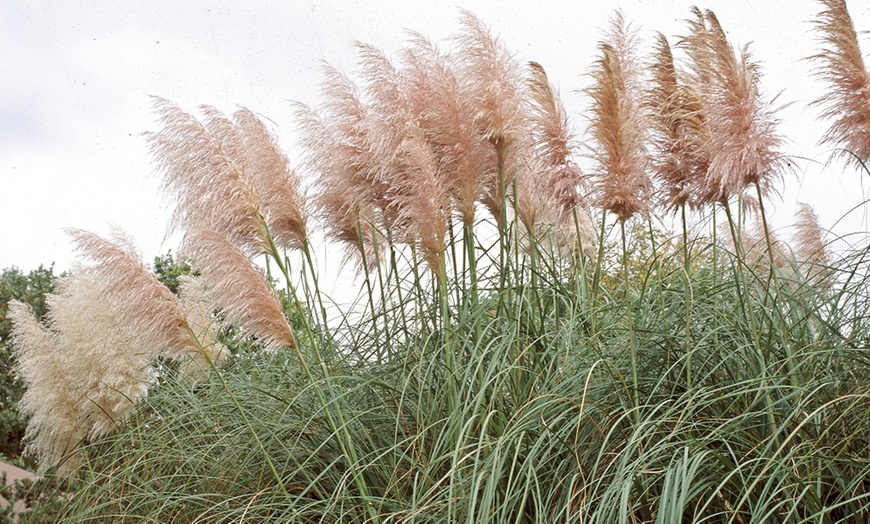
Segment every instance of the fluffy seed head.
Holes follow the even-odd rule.
[[[662,203],[667,210],[676,210],[687,204],[694,207],[704,200],[699,193],[703,193],[705,180],[711,156],[710,145],[710,131],[704,107],[699,96],[675,66],[671,48],[665,36],[658,32],[655,44],[655,53],[651,68],[651,86],[647,93],[647,105],[649,109],[651,142],[654,153],[652,157],[652,169],[655,176],[663,184],[664,192]]]
[[[410,102],[438,162],[438,169],[449,186],[458,216],[467,227],[472,227],[475,219],[475,203],[483,196],[484,188],[493,186],[497,162],[496,152],[482,135],[475,132],[476,109],[471,99],[464,94],[451,57],[441,54],[429,40],[418,34],[412,34],[411,44],[404,51],[403,62]]]
[[[151,152],[158,164],[158,170],[162,175],[162,190],[176,203],[169,232],[180,230],[186,231],[204,227],[219,231],[241,248],[253,253],[267,253],[270,249],[267,241],[266,226],[262,216],[259,196],[237,159],[241,147],[239,137],[231,122],[216,110],[206,107],[202,108],[206,116],[206,125],[163,98],[155,98],[155,107],[162,128],[159,132],[146,133]]]
[[[832,286],[832,274],[829,269],[830,261],[823,239],[823,232],[819,224],[817,216],[811,206],[805,203],[799,203],[796,218],[794,241],[795,245],[795,258],[807,281],[817,288],[828,289]]]
[[[513,186],[514,175],[524,160],[520,157],[525,149],[526,134],[525,123],[528,111],[527,99],[523,95],[524,86],[521,66],[508,51],[502,43],[496,39],[477,17],[464,10],[460,19],[461,29],[455,38],[459,48],[456,57],[457,69],[463,95],[473,102],[477,133],[494,147],[496,164],[489,170],[497,175],[489,180],[481,200],[496,220],[501,220],[503,198],[507,190]]]
[[[185,238],[184,253],[191,258],[193,268],[199,270],[209,299],[224,316],[227,323],[239,325],[245,332],[260,339],[267,348],[296,347],[296,342],[289,324],[283,314],[281,302],[262,274],[242,251],[221,235],[213,231],[200,229],[189,233]]]
[[[592,102],[590,130],[596,145],[595,158],[598,165],[595,175],[595,186],[599,206],[617,216],[623,222],[636,213],[647,211],[651,183],[647,175],[648,157],[644,144],[647,126],[646,119],[643,113],[639,90],[640,81],[634,55],[637,42],[633,32],[626,26],[621,13],[616,13],[608,41],[600,44],[599,49],[601,54],[592,71],[593,86],[587,90]]]
[[[595,235],[591,227],[586,202],[581,192],[585,187],[585,180],[582,172],[573,159],[576,147],[574,135],[569,124],[567,114],[556,91],[550,83],[542,66],[535,62],[530,62],[527,83],[530,104],[528,123],[530,139],[528,149],[529,169],[519,170],[517,181],[517,212],[529,232],[547,233],[562,252],[577,253],[580,248],[587,251],[593,250],[595,245]]]
[[[81,270],[91,273],[101,284],[105,291],[105,297],[113,303],[120,321],[130,333],[134,334],[144,350],[155,356],[166,353],[172,355],[186,352],[197,346],[190,333],[190,327],[175,295],[158,280],[155,275],[142,264],[135,253],[98,235],[78,229],[67,229],[68,233],[76,243],[79,254],[93,265]],[[125,239],[121,243],[130,243]]]
[[[55,333],[56,349],[63,360],[74,392],[77,417],[86,431],[87,438],[92,440],[115,431],[132,410],[137,400],[145,397],[154,377],[150,364],[155,356],[152,346],[155,333],[143,332],[128,323],[127,311],[122,313],[112,295],[111,284],[104,283],[102,274],[89,268],[80,267],[58,282],[57,291],[47,298],[49,309],[48,319],[51,330]]]
[[[693,85],[700,97],[706,112],[706,119],[710,129],[710,146],[711,155],[701,198],[704,203],[725,200],[737,195],[750,185],[758,185],[764,194],[772,191],[772,182],[780,176],[787,166],[785,159],[779,150],[783,141],[777,130],[778,120],[770,102],[765,100],[760,90],[760,66],[751,59],[746,47],[736,54],[714,13],[693,8],[694,20],[690,21],[691,32],[680,44],[688,53]]]
[[[387,186],[379,177],[382,163],[377,154],[377,148],[371,126],[372,114],[361,100],[358,88],[350,79],[330,66],[324,66],[325,76],[322,86],[323,106],[318,112],[302,104],[296,104],[296,116],[305,157],[302,165],[315,181],[316,191],[314,198],[321,220],[327,228],[327,236],[345,245],[348,258],[360,262],[365,261],[369,269],[377,263],[379,255],[374,248],[386,246],[385,236],[392,226],[395,217],[387,211]]]
[[[257,193],[261,204],[261,212],[268,226],[269,231],[278,247],[289,249],[301,248],[307,236],[307,214],[304,195],[301,191],[300,179],[290,165],[286,156],[278,146],[276,138],[253,112],[242,107],[233,114],[233,124],[241,136],[242,148],[239,161]]]
[[[825,9],[819,14],[815,24],[823,50],[809,58],[818,64],[815,74],[830,86],[829,91],[814,102],[824,107],[821,117],[832,122],[821,143],[842,148],[838,155],[857,165],[870,160],[870,74],[865,65],[854,26],[848,11],[845,0],[820,0]]]
[[[76,465],[76,458],[70,454],[85,437],[86,430],[80,421],[76,405],[77,393],[71,381],[64,357],[57,352],[54,334],[39,324],[29,306],[14,300],[9,303],[8,315],[12,323],[12,339],[16,360],[15,370],[27,386],[18,404],[19,411],[29,418],[25,437],[26,453],[35,457],[42,471],[53,465],[60,465],[61,469],[73,469]]]

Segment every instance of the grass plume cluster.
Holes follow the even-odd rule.
[[[62,466],[79,484],[66,513],[70,522],[725,522],[858,522],[870,519],[870,380],[868,374],[870,260],[867,246],[834,253],[810,206],[800,206],[791,246],[769,229],[764,206],[787,167],[775,108],[760,87],[760,70],[746,49],[734,49],[714,13],[695,9],[674,46],[658,34],[649,51],[618,12],[591,65],[587,141],[573,130],[557,92],[540,63],[522,64],[473,14],[462,12],[459,31],[444,50],[415,32],[394,60],[370,45],[360,45],[356,78],[325,65],[320,105],[295,104],[302,158],[298,175],[256,114],[242,108],[230,117],[204,106],[198,118],[159,98],[154,102],[162,129],[147,136],[193,271],[176,297],[147,270],[126,242],[71,229],[84,261],[60,284],[44,326],[20,303],[11,306],[20,372],[30,387],[20,407],[30,416],[29,447],[45,466]],[[825,0],[817,27],[823,43],[837,51],[818,56],[820,77],[835,82],[866,74],[844,2]],[[341,245],[363,284],[358,309],[332,306],[320,289],[308,232],[313,226]],[[842,86],[823,99],[835,124],[824,139],[866,161],[860,99]],[[654,227],[654,216],[680,213],[681,232]],[[582,151],[592,160],[588,175],[577,164]],[[839,113],[841,98],[855,107]]]

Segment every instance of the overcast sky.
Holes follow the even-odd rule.
[[[4,0],[0,17],[0,269],[14,265],[26,270],[54,261],[60,270],[68,267],[73,253],[62,228],[79,227],[105,235],[113,223],[129,232],[147,260],[176,246],[163,238],[168,212],[157,192],[157,184],[141,133],[155,128],[148,95],[160,95],[193,112],[198,104],[209,104],[230,113],[241,104],[270,119],[285,149],[292,152],[293,134],[290,100],[316,104],[321,60],[352,73],[357,40],[380,47],[392,56],[403,43],[406,29],[415,29],[440,43],[455,31],[459,6],[478,14],[521,60],[538,60],[558,87],[578,131],[583,132],[586,101],[577,91],[587,84],[585,73],[596,57],[595,47],[617,4],[648,40],[656,29],[669,36],[685,34],[690,5],[713,9],[732,40],[739,45],[750,43],[754,57],[763,64],[765,92],[790,106],[782,112],[782,132],[791,140],[785,152],[796,157],[797,177],[790,178],[777,207],[777,221],[786,225],[798,199],[815,205],[825,227],[830,227],[866,194],[858,174],[837,165],[823,166],[828,154],[815,145],[825,127],[814,122],[815,109],[806,109],[807,103],[821,94],[823,87],[810,77],[811,65],[801,59],[816,52],[808,21],[821,9],[813,0],[717,0],[704,3],[678,0],[625,0],[618,4],[594,0],[538,2],[504,0],[426,1],[269,1],[207,2],[174,0],[141,2],[49,0]],[[870,30],[870,2],[852,0],[848,5],[858,30]],[[841,234],[867,226],[855,215],[836,231]],[[870,39],[861,37],[866,57]]]

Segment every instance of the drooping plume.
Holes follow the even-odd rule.
[[[824,108],[821,117],[833,121],[822,140],[823,144],[841,148],[837,155],[856,165],[870,161],[870,74],[866,67],[853,23],[844,0],[820,0],[825,9],[819,14],[815,24],[822,46],[821,52],[809,58],[818,64],[815,74],[830,86],[827,93],[814,102]]]
[[[517,210],[520,218],[530,230],[545,228],[562,251],[575,253],[580,249],[591,251],[595,246],[595,234],[592,227],[587,203],[582,193],[586,188],[585,177],[573,159],[576,148],[574,133],[570,128],[567,114],[558,95],[540,64],[531,61],[527,83],[530,105],[528,120],[530,138],[528,152],[530,169],[518,171]]]
[[[300,132],[301,144],[305,152],[304,168],[315,178],[316,189],[315,202],[328,236],[344,244],[349,258],[365,262],[371,268],[378,262],[379,254],[374,248],[383,248],[395,218],[387,208],[387,186],[380,178],[381,159],[377,155],[378,147],[372,129],[372,117],[370,111],[362,102],[357,86],[347,77],[331,67],[324,65],[325,79],[322,85],[323,106],[317,111],[301,104],[296,105],[296,115]]]
[[[439,170],[437,161],[425,137],[423,129],[410,123],[407,127],[407,135],[401,146],[404,168],[403,175],[393,182],[398,191],[397,204],[402,221],[407,223],[409,237],[420,249],[430,269],[440,278],[444,278],[442,266],[451,216],[451,209],[449,189]]]
[[[248,109],[240,108],[231,119],[215,108],[201,105],[202,122],[164,99],[156,99],[155,104],[163,129],[146,135],[163,177],[163,190],[176,202],[171,229],[191,230],[204,227],[219,231],[238,246],[252,254],[268,253],[280,259],[283,255],[280,249],[300,248],[306,237],[306,208],[299,181],[276,142],[261,120]]]
[[[102,273],[81,267],[59,281],[55,293],[47,297],[49,327],[55,335],[56,350],[63,360],[74,395],[77,416],[89,441],[114,432],[131,412],[136,402],[145,397],[155,377],[150,364],[158,355],[151,344],[159,343],[157,333],[141,330],[150,321],[146,320],[134,325],[129,324],[129,312],[112,297],[111,284],[105,284]],[[129,298],[131,311],[137,308],[134,295]],[[159,312],[142,310],[143,315],[160,314]]]
[[[307,236],[307,213],[305,196],[301,191],[301,182],[285,155],[278,146],[276,138],[266,127],[262,120],[247,108],[242,108],[233,113],[233,122],[241,137],[242,149],[239,162],[255,188],[261,204],[261,212],[278,247],[289,249],[300,249]]]
[[[150,149],[162,174],[162,189],[175,203],[170,230],[189,231],[204,227],[220,232],[238,246],[252,253],[267,253],[271,251],[267,241],[266,225],[261,214],[261,202],[251,180],[244,172],[242,167],[231,152],[241,146],[229,120],[215,110],[204,108],[209,118],[209,128],[194,117],[164,99],[156,98],[155,105],[162,127],[161,131],[146,133]],[[229,141],[230,136],[236,138],[235,144]]]
[[[201,278],[208,297],[217,309],[223,314],[226,323],[238,325],[247,333],[260,339],[267,348],[296,347],[295,338],[283,312],[281,302],[262,274],[242,251],[217,232],[201,229],[191,232],[185,239],[184,253],[189,256],[195,269],[201,272]]]
[[[93,263],[88,267],[81,267],[80,272],[90,273],[103,286],[105,298],[113,304],[120,322],[128,332],[135,335],[140,346],[139,351],[146,351],[153,357],[163,354],[176,355],[196,350],[197,344],[190,331],[190,327],[176,296],[157,279],[155,275],[144,266],[135,253],[98,235],[78,229],[68,229],[67,233],[75,240],[80,256]]]
[[[395,230],[399,233],[395,241],[418,245],[428,265],[439,277],[443,277],[441,268],[451,214],[451,204],[449,184],[444,178],[420,116],[411,101],[412,94],[407,77],[386,58],[380,50],[362,44],[360,63],[371,110],[374,116],[375,132],[380,138],[378,156],[383,160],[380,176],[388,189],[388,206],[396,212]]]

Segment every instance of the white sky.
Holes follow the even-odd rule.
[[[200,104],[210,104],[230,113],[241,104],[271,119],[286,151],[294,142],[290,100],[316,104],[321,60],[352,73],[356,40],[372,44],[392,55],[402,45],[407,27],[440,42],[455,31],[459,5],[477,14],[522,61],[535,60],[544,65],[552,81],[558,85],[577,131],[583,131],[586,102],[578,92],[587,82],[584,75],[596,57],[595,47],[617,4],[592,0],[556,1],[499,0],[371,1],[255,0],[224,2],[165,0],[135,2],[51,0],[3,0],[0,17],[0,269],[14,265],[26,270],[55,261],[58,269],[68,268],[73,253],[62,228],[75,226],[105,235],[113,223],[131,233],[147,261],[176,245],[163,239],[168,213],[157,192],[157,183],[141,132],[156,129],[147,94],[164,96],[192,112]],[[792,105],[783,112],[782,132],[791,140],[786,153],[816,161],[796,160],[798,178],[789,178],[782,202],[777,202],[777,224],[788,225],[797,199],[814,204],[824,227],[830,227],[866,194],[857,172],[823,164],[828,154],[815,146],[826,126],[814,122],[815,109],[806,109],[807,103],[821,94],[823,87],[810,77],[811,65],[800,59],[816,52],[808,21],[821,9],[813,0],[717,0],[704,3],[678,0],[624,0],[618,4],[647,40],[655,29],[669,36],[685,34],[690,5],[713,9],[735,44],[750,43],[755,58],[763,63],[765,91]],[[851,0],[849,7],[858,30],[870,30],[870,3]],[[860,212],[835,228],[839,234],[867,229]],[[870,38],[862,38],[863,49],[870,52]]]

